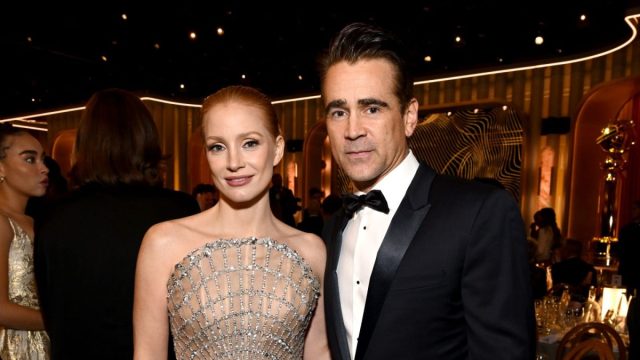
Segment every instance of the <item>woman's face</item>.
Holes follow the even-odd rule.
[[[254,107],[238,101],[229,101],[213,106],[203,117],[203,127],[207,159],[211,171],[214,184],[220,193],[220,198],[232,203],[244,203],[253,202],[262,196],[266,195],[271,182],[273,168],[282,158],[284,147],[284,140],[280,135],[275,139],[266,126],[267,121],[265,115],[258,107]]]
[[[1,186],[10,188],[28,197],[45,195],[48,184],[48,169],[44,163],[44,151],[39,141],[29,134],[16,134],[8,137],[7,141],[2,145],[6,148],[4,159],[0,160],[0,176],[4,177],[4,181],[0,185]]]

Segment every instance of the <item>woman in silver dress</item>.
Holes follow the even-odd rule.
[[[167,358],[166,341],[172,331],[177,359],[328,359],[329,355],[325,330],[322,289],[326,253],[322,240],[314,234],[302,232],[279,221],[271,211],[268,193],[274,167],[283,158],[284,140],[280,132],[275,111],[267,97],[255,89],[241,86],[231,86],[223,89],[208,97],[203,104],[203,133],[206,145],[206,153],[214,184],[221,194],[218,203],[213,207],[197,215],[158,224],[146,233],[138,256],[134,308],[134,359],[163,359]]]
[[[48,170],[44,162],[44,151],[38,140],[25,131],[0,124],[0,358],[7,360],[30,359],[34,360],[49,359],[49,339],[44,329],[43,319],[39,307],[33,268],[33,219],[25,214],[27,202],[30,197],[45,195],[48,183]]]

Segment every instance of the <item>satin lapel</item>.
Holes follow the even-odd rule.
[[[334,225],[331,231],[330,245],[328,249],[328,255],[327,268],[325,276],[325,316],[330,323],[327,328],[329,337],[334,337],[333,344],[337,344],[338,349],[332,349],[332,353],[334,360],[339,353],[339,359],[349,360],[350,358],[346,332],[344,325],[340,301],[337,268],[340,252],[342,240],[342,233],[349,219],[345,217],[344,211],[340,210],[335,219]]]
[[[430,207],[429,200],[429,189],[435,176],[433,171],[421,165],[418,170],[398,209],[391,222],[377,255],[370,281],[357,348],[355,360],[363,359],[369,344],[387,294],[400,263],[406,251],[423,221]]]

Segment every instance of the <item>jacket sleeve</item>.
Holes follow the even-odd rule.
[[[469,327],[468,332],[469,358],[476,359],[533,359],[535,354],[535,319],[527,257],[526,233],[521,215],[513,198],[507,191],[497,190],[488,193],[480,207],[472,226],[470,236],[471,240],[465,256],[461,288],[466,321]]]

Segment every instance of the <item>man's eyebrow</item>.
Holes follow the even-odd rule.
[[[382,107],[388,108],[389,106],[387,102],[374,98],[366,98],[358,100],[358,104],[367,106],[372,105],[378,105]]]
[[[337,99],[328,103],[325,107],[326,108],[337,107],[341,107],[345,105],[346,104],[346,100],[342,99]]]
[[[346,105],[346,100],[342,99],[337,99],[332,101],[331,101],[324,107],[325,114],[328,113],[329,109],[334,108],[339,108],[344,107],[345,103]]]

